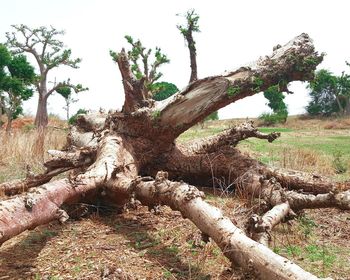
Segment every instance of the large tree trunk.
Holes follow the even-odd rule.
[[[47,101],[47,97],[44,95],[39,94],[38,105],[36,114],[35,121],[34,123],[36,127],[41,128],[45,128],[48,124],[48,120]]]
[[[7,121],[6,128],[6,132],[9,133],[11,132],[12,124],[12,119],[13,121],[11,114],[7,114]]]
[[[51,159],[45,164],[48,172],[19,181],[2,184],[0,188],[8,195],[28,191],[3,201],[0,206],[0,239],[1,243],[25,230],[56,219],[64,222],[68,216],[61,208],[67,204],[88,199],[121,206],[131,199],[137,199],[150,207],[164,204],[181,213],[215,241],[232,263],[239,266],[262,279],[318,279],[309,273],[275,253],[259,242],[267,244],[266,234],[289,213],[299,209],[321,207],[336,207],[348,210],[350,206],[350,183],[338,184],[326,178],[292,171],[271,168],[239,152],[235,147],[239,141],[252,137],[272,142],[278,137],[278,133],[264,134],[257,131],[251,123],[246,123],[212,137],[184,145],[177,144],[175,140],[183,132],[223,106],[264,90],[273,85],[279,84],[282,89],[291,81],[312,79],[315,68],[323,59],[315,51],[311,40],[306,34],[302,34],[268,56],[252,64],[224,74],[194,81],[187,88],[166,100],[159,102],[148,100],[143,87],[143,79],[139,80],[132,74],[126,53],[123,49],[116,58],[123,78],[125,101],[122,112],[112,112],[106,115],[99,114],[80,116],[75,127],[70,130],[66,151],[50,151]],[[262,217],[257,216],[252,219],[249,234],[255,241],[238,228],[216,208],[205,203],[203,193],[191,185],[214,184],[223,179],[228,186],[253,197],[259,197],[265,200],[269,211]],[[74,168],[67,179],[46,183],[55,175]],[[46,100],[38,102],[43,110],[37,124],[45,124]],[[187,181],[183,182],[172,181],[168,179]]]

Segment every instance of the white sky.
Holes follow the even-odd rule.
[[[31,27],[50,25],[66,31],[63,41],[72,50],[73,56],[83,58],[80,69],[72,70],[63,66],[49,77],[51,80],[70,77],[72,82],[81,83],[91,90],[79,94],[79,102],[73,105],[72,113],[79,108],[96,109],[100,107],[118,109],[123,105],[123,91],[118,66],[111,61],[109,50],[119,51],[123,46],[128,46],[123,36],[127,34],[142,41],[146,47],[160,46],[172,61],[161,69],[164,75],[162,80],[174,83],[180,88],[185,87],[190,76],[189,55],[183,39],[175,26],[184,20],[175,14],[186,12],[189,8],[194,8],[200,16],[199,26],[202,32],[195,35],[197,43],[197,61],[200,78],[221,73],[227,70],[233,69],[256,59],[260,56],[270,54],[274,45],[285,43],[300,33],[305,32],[313,38],[317,51],[328,53],[320,67],[328,69],[338,74],[346,69],[345,60],[350,60],[349,12],[350,1],[344,0],[323,1],[319,0],[296,0],[292,1],[272,0],[232,0],[200,1],[178,0],[174,1],[150,0],[117,1],[105,0],[0,0],[1,13],[0,22],[0,42],[5,42],[5,31],[11,31],[11,24],[25,24]],[[219,110],[220,118],[247,117],[257,116],[263,112],[268,111],[264,97],[260,94],[237,102]],[[289,88],[296,93],[286,98],[290,114],[303,113],[308,99],[304,84],[294,82]],[[65,117],[63,98],[57,95],[49,98],[49,111]],[[26,112],[36,113],[36,96],[24,104]]]

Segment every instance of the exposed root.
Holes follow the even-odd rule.
[[[74,167],[62,167],[60,168],[54,169],[49,171],[42,174],[41,174],[30,176],[24,179],[14,180],[9,182],[1,183],[0,186],[0,193],[2,193],[8,196],[10,196],[24,192],[30,189],[31,188],[39,186],[44,184],[50,181],[53,177],[70,170]]]
[[[232,128],[224,131],[214,136],[207,137],[202,139],[193,141],[187,144],[187,149],[191,150],[195,153],[201,154],[202,153],[212,153],[218,151],[221,147],[226,146],[236,146],[239,142],[248,138],[253,138],[265,139],[269,141],[267,142],[272,142],[280,136],[280,133],[276,132],[273,132],[269,134],[262,133],[253,125],[253,121],[248,121]]]

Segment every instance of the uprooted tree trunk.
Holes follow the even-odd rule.
[[[316,66],[323,60],[316,52],[308,35],[302,34],[264,58],[259,59],[256,63],[225,74],[195,81],[182,91],[160,103],[145,99],[143,80],[137,80],[130,69],[125,51],[120,52],[117,57],[119,67],[122,74],[126,98],[122,112],[112,112],[105,116],[100,114],[81,116],[69,133],[67,149],[63,151],[50,151],[51,158],[45,165],[48,172],[19,181],[0,184],[0,189],[10,196],[0,204],[0,244],[22,232],[53,220],[64,221],[69,217],[62,207],[73,202],[98,200],[108,204],[123,205],[131,199],[137,199],[152,208],[161,204],[181,212],[184,217],[189,219],[205,234],[214,240],[233,264],[237,265],[262,279],[318,279],[286,259],[274,253],[266,245],[269,231],[287,215],[304,208],[329,207],[350,208],[349,184],[340,184],[319,176],[292,171],[271,168],[239,152],[234,146],[240,141],[250,137],[265,139],[271,142],[278,137],[279,133],[263,134],[256,130],[251,123],[243,124],[206,139],[194,141],[185,145],[179,145],[175,141],[178,136],[213,112],[231,103],[264,90],[277,83],[284,89],[290,81],[311,79]],[[261,217],[255,216],[251,218],[247,234],[236,226],[217,209],[204,201],[204,194],[192,185],[212,185],[214,172],[216,178],[224,178],[238,190],[243,190],[266,201],[268,212]],[[49,182],[52,177],[69,169],[73,169],[67,179]]]

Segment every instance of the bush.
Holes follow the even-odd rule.
[[[259,116],[259,120],[260,120],[264,123],[262,124],[268,126],[273,125],[279,123],[284,123],[286,122],[288,113],[286,112],[281,112],[277,113],[265,113]]]
[[[88,112],[88,110],[84,109],[79,109],[76,114],[70,117],[68,121],[68,124],[73,125],[76,123],[78,115],[85,114],[89,113]]]
[[[171,96],[179,91],[177,87],[174,84],[166,82],[158,82],[160,83],[156,83],[151,86],[151,90],[153,94],[153,99],[157,101],[161,101]]]

